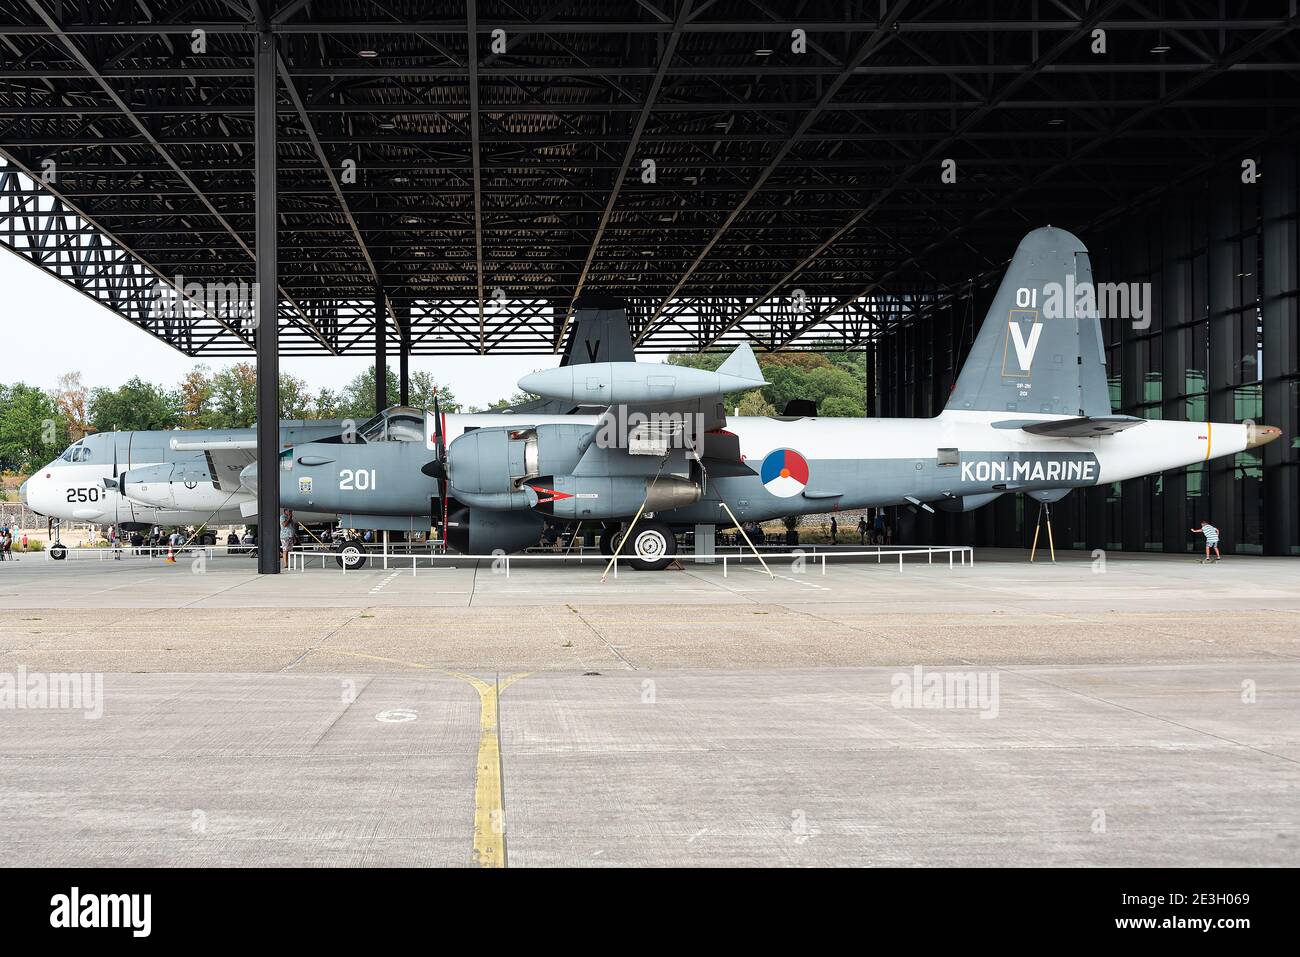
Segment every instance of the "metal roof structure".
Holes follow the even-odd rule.
[[[375,351],[376,299],[382,301],[389,350],[421,354],[558,352],[576,299],[594,294],[625,299],[636,347],[647,352],[728,348],[745,339],[762,348],[851,349],[972,282],[996,277],[1023,232],[1048,222],[1080,232],[1131,209],[1173,183],[1295,130],[1300,111],[1300,22],[1294,0],[1019,0],[1015,2],[747,0],[0,0],[0,242],[190,356],[248,355],[255,333],[234,302],[213,303],[212,286],[239,289],[256,278],[255,60],[260,39],[270,43],[274,59],[280,355]],[[159,309],[159,281],[203,301],[180,310]]]

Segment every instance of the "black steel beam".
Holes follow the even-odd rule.
[[[279,364],[277,220],[276,43],[275,34],[265,31],[258,34],[255,73],[257,113],[255,162],[257,171],[256,218],[257,328],[256,339],[257,373],[256,380],[258,493],[258,574],[275,574],[280,571],[279,420]]]

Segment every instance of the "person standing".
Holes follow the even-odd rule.
[[[837,545],[838,523],[836,517],[832,515],[830,522],[831,545]]]
[[[1214,553],[1213,561],[1217,562],[1221,560],[1219,548],[1219,530],[1208,522],[1201,520],[1199,526],[1191,529],[1194,534],[1203,534],[1205,538],[1205,557],[1201,563],[1208,563],[1212,561],[1210,553],[1212,548]]]
[[[866,536],[869,528],[865,515],[860,516],[857,528],[860,536],[860,544],[865,545],[866,543]]]
[[[281,516],[280,535],[280,545],[282,566],[287,566],[289,561],[289,555],[292,547],[293,537],[293,527],[291,517],[291,513],[286,512],[282,512]]]

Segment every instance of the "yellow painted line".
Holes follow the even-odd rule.
[[[480,736],[476,769],[473,844],[474,862],[483,867],[498,868],[506,866],[505,823],[499,740],[499,695],[528,673],[515,674],[504,679],[499,683],[490,683],[472,675],[448,672],[453,676],[472,685],[480,697]]]
[[[499,736],[499,698],[507,689],[530,673],[517,673],[495,682],[489,682],[472,675],[455,672],[443,671],[447,675],[470,684],[478,694],[480,702],[480,731],[475,777],[475,802],[473,836],[473,861],[483,867],[501,868],[506,866],[505,823]],[[417,668],[442,671],[428,665],[354,652],[336,651],[332,653]]]

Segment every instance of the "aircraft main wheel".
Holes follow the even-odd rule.
[[[341,554],[336,559],[338,565],[346,570],[355,570],[363,567],[367,559],[366,549],[362,544],[354,542],[346,542],[339,550]]]
[[[617,546],[619,540],[623,533],[623,527],[619,524],[607,524],[602,526],[599,538],[599,545],[600,553],[606,557],[612,557]]]
[[[54,560],[63,560],[66,558],[67,548],[60,543],[55,543],[49,548],[50,558]]]
[[[632,534],[632,540],[625,548],[634,555],[630,561],[631,567],[637,570],[662,570],[674,561],[677,550],[676,538],[670,526],[660,522],[638,523]]]

